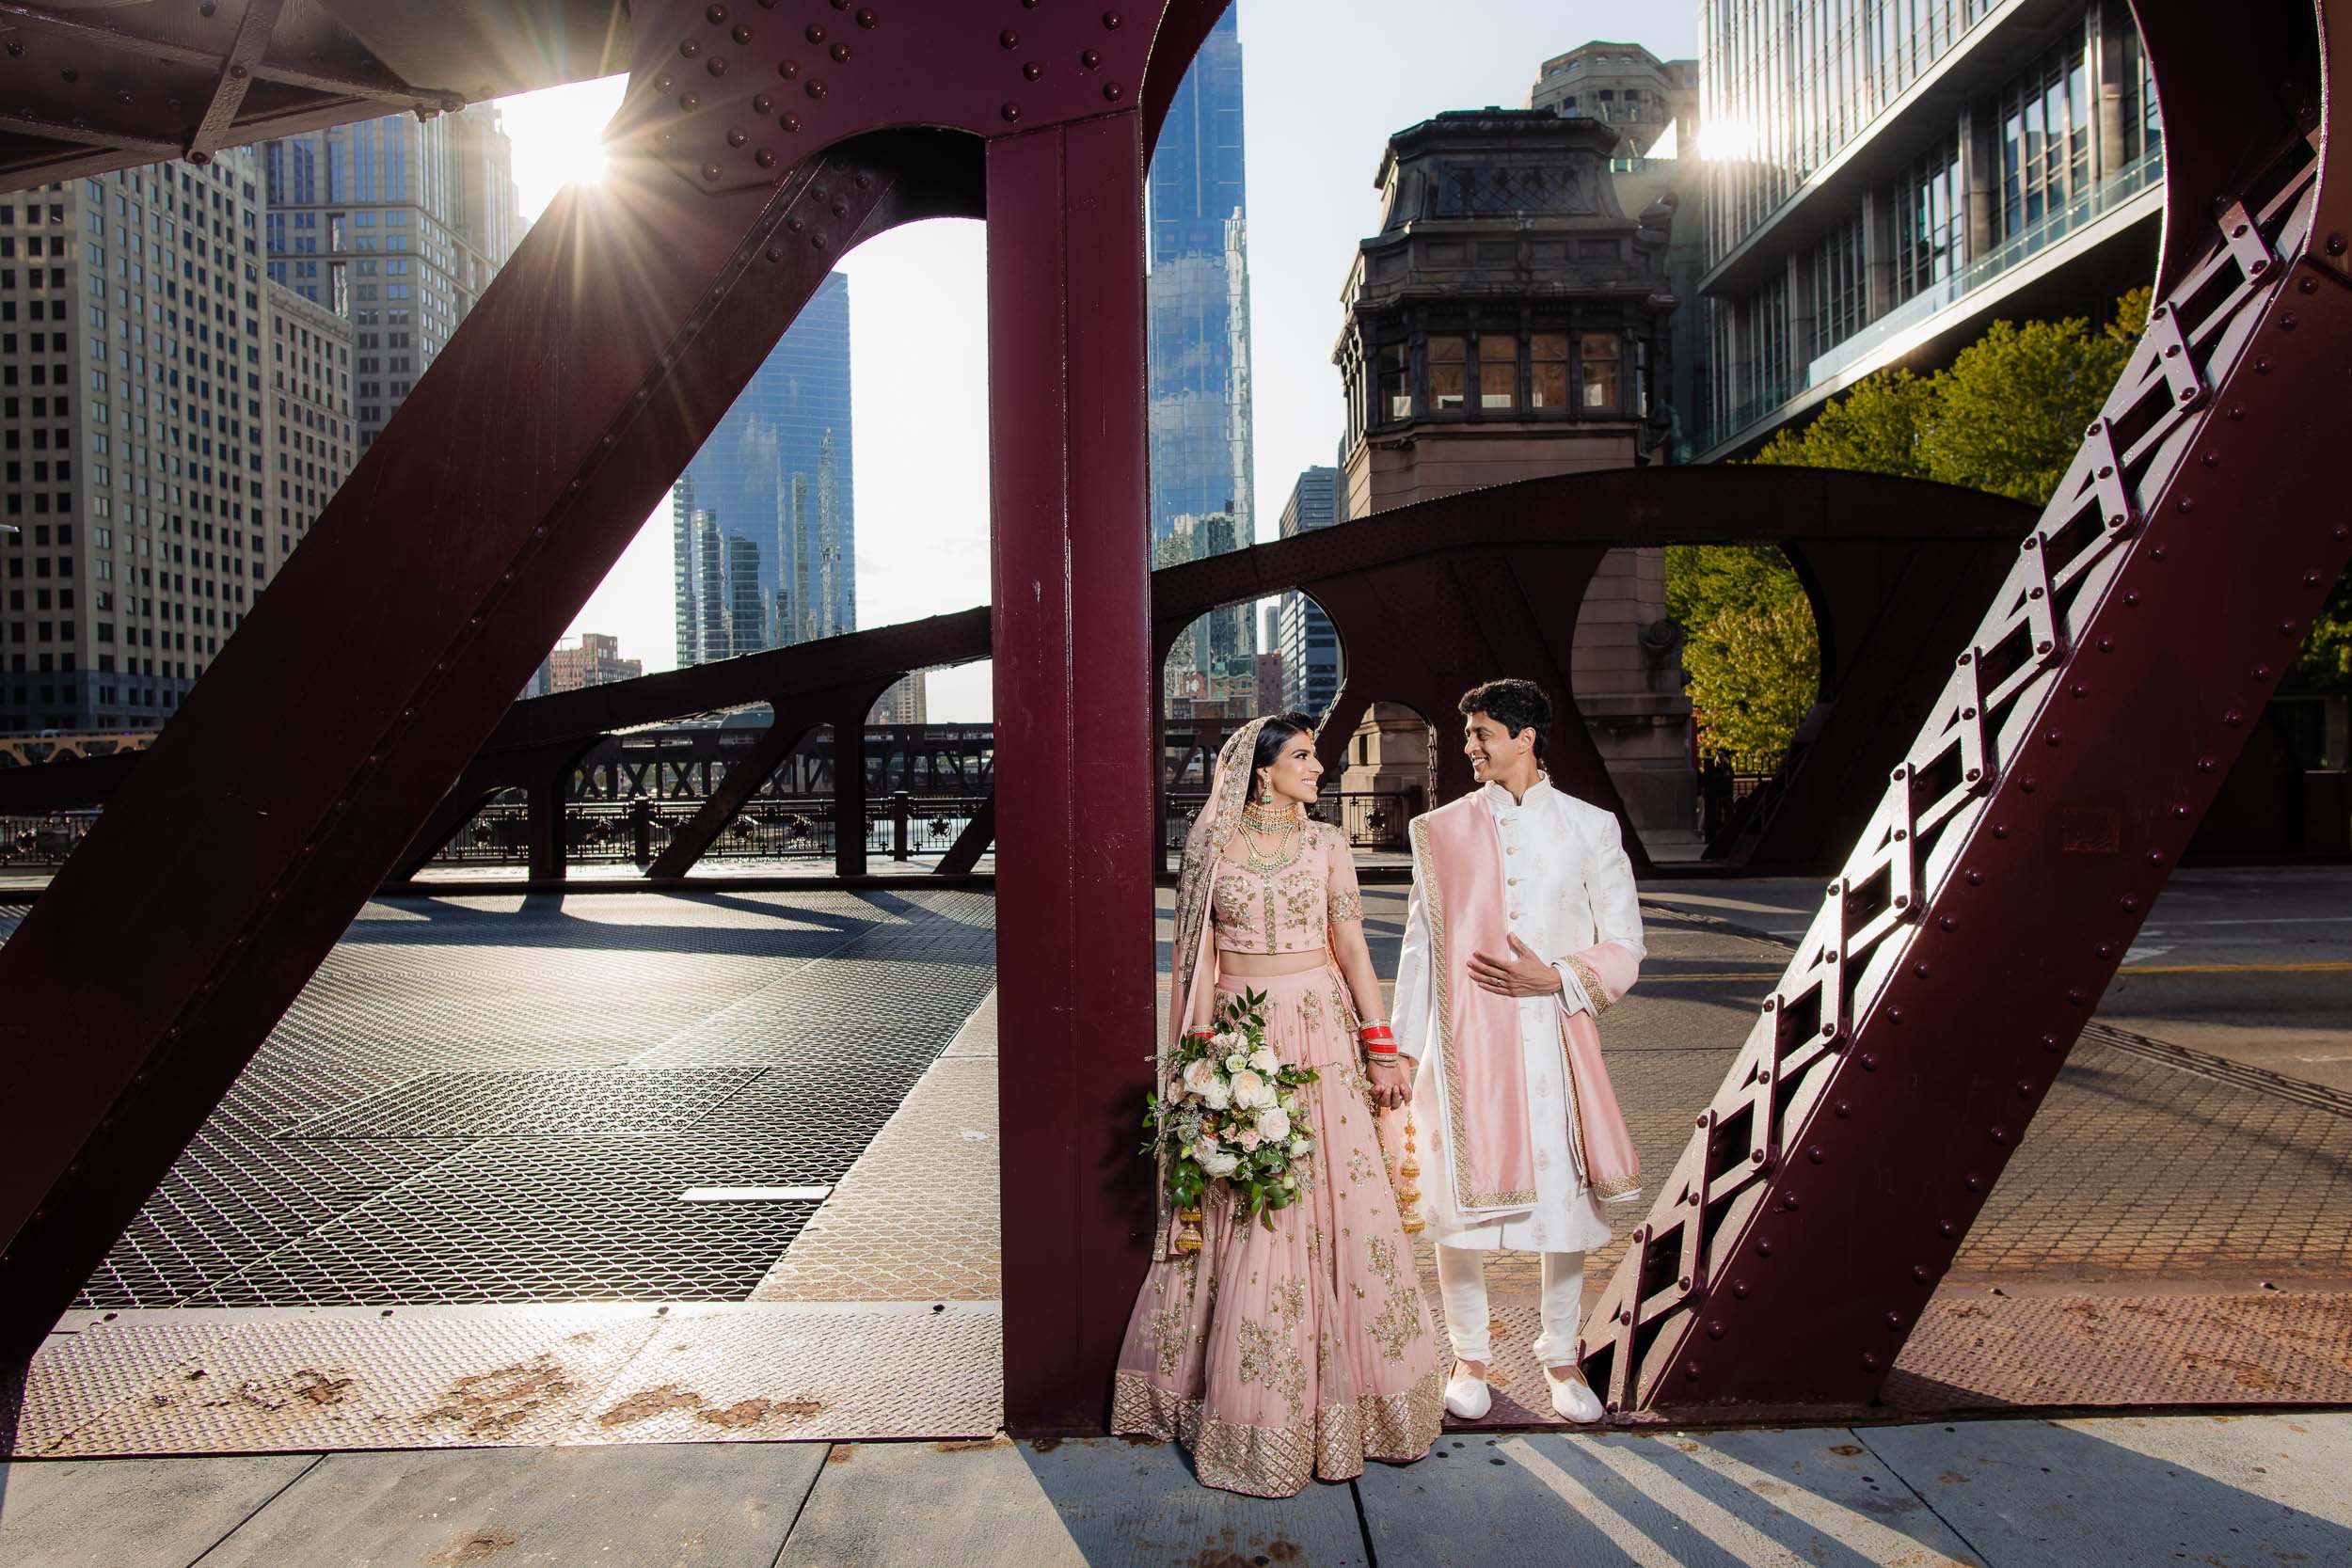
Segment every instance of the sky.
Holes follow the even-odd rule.
[[[1596,39],[1644,44],[1663,59],[1696,55],[1696,0],[1663,6],[1528,0],[1237,0],[1244,63],[1256,496],[1260,537],[1269,538],[1298,472],[1332,461],[1344,412],[1331,353],[1343,321],[1339,294],[1359,241],[1377,231],[1380,198],[1374,182],[1389,135],[1448,109],[1522,106],[1542,60]],[[937,220],[883,233],[841,259],[850,287],[859,626],[869,627],[967,608],[986,598],[989,559],[983,227],[975,220]],[[596,176],[597,135],[621,100],[622,79],[611,77],[502,101],[526,219],[534,217],[567,182]],[[650,673],[674,664],[669,511],[665,505],[640,534],[571,628],[613,633]],[[990,681],[985,664],[930,674],[930,717],[936,722],[987,720]]]

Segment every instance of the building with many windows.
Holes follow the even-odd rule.
[[[250,150],[230,150],[203,166],[166,163],[0,196],[0,446],[5,451],[6,631],[0,729],[106,730],[156,727],[172,714],[295,544],[310,514],[291,520],[294,495],[330,492],[351,464],[349,329],[269,286],[262,274],[260,161]]]
[[[1675,158],[1695,139],[1700,95],[1699,61],[1692,59],[1662,61],[1640,44],[1594,40],[1543,62],[1530,93],[1528,107],[1603,122],[1620,135],[1620,156]]]
[[[2162,201],[2162,130],[2137,32],[2125,0],[1920,0],[1859,8],[1847,0],[1701,0],[1708,193],[1706,295],[1710,371],[1703,406],[1685,412],[1688,453],[1705,460],[1740,455],[1866,375],[1892,365],[1937,369],[1996,319],[2080,315],[2106,320],[2118,294],[2153,276]]]
[[[1235,5],[1224,12],[1183,79],[1161,130],[1149,175],[1147,300],[1151,512],[1152,535],[1162,564],[1254,542],[1242,55]],[[1212,619],[1231,624],[1178,645],[1186,668],[1207,675],[1216,658],[1255,657],[1256,629],[1247,605],[1213,612]],[[1198,655],[1183,652],[1194,641]]]
[[[1278,611],[1282,711],[1300,712],[1320,718],[1336,695],[1341,678],[1341,657],[1336,631],[1321,609],[1309,596],[1293,591],[1280,595]],[[1305,469],[1295,481],[1279,520],[1279,537],[1287,538],[1335,523],[1346,515],[1341,470],[1320,466]]]
[[[552,650],[547,662],[548,692],[562,692],[639,678],[644,673],[641,659],[622,657],[616,636],[583,631],[577,645],[560,644]]]
[[[856,612],[849,283],[835,272],[826,278],[688,467],[673,491],[674,572],[677,665],[682,667],[855,630]]]
[[[512,149],[493,103],[428,119],[401,115],[299,134],[262,144],[267,184],[265,240],[269,277],[349,321],[356,331],[355,407],[359,447],[370,445],[520,242],[522,231],[512,168]]]

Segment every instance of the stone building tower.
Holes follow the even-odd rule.
[[[1535,111],[1490,109],[1443,114],[1392,136],[1379,170],[1386,199],[1381,233],[1362,243],[1343,293],[1347,318],[1335,352],[1349,404],[1343,491],[1352,518],[1459,491],[1533,478],[1645,464],[1659,457],[1669,432],[1667,321],[1677,303],[1665,279],[1672,202],[1627,217],[1617,204],[1609,161],[1619,135],[1601,122]],[[1651,855],[1674,856],[1693,835],[1694,777],[1688,759],[1689,701],[1682,695],[1677,640],[1666,619],[1661,550],[1612,551],[1589,590],[1573,646],[1574,696]],[[1343,789],[1427,788],[1427,720],[1452,746],[1456,717],[1377,705],[1351,743]]]

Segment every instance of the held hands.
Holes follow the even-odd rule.
[[[1370,1060],[1367,1070],[1371,1098],[1375,1105],[1383,1110],[1400,1108],[1411,1099],[1411,1088],[1405,1071],[1394,1055],[1375,1056]]]
[[[1514,934],[1509,938],[1511,952],[1506,958],[1474,952],[1467,966],[1473,983],[1488,991],[1516,998],[1557,994],[1563,990],[1557,972]]]

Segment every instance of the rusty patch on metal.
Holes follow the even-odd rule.
[[[548,1354],[543,1353],[530,1360],[456,1380],[445,1396],[446,1403],[425,1414],[422,1419],[456,1421],[473,1434],[496,1432],[525,1419],[550,1402],[575,1389],[564,1368]]]
[[[701,1410],[704,1403],[700,1396],[673,1385],[666,1385],[628,1396],[596,1418],[601,1425],[612,1427],[648,1418],[672,1410]]]

